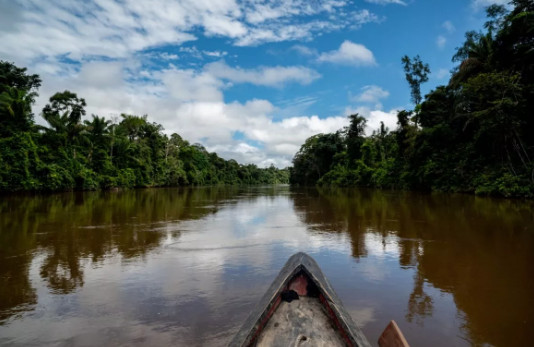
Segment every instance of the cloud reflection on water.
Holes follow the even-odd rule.
[[[526,320],[532,310],[530,304],[517,305],[516,301],[528,301],[529,256],[533,255],[527,204],[425,195],[368,191],[319,192],[315,190],[291,190],[287,187],[230,188],[216,188],[139,190],[116,193],[80,193],[30,197],[17,197],[0,202],[0,271],[1,279],[11,291],[0,291],[1,314],[0,343],[25,344],[61,343],[84,344],[115,343],[142,344],[197,344],[224,345],[260,298],[289,256],[298,251],[305,251],[314,256],[351,314],[371,339],[378,335],[390,319],[396,319],[412,343],[440,345],[500,342],[499,337],[492,333],[497,325],[486,313],[490,309],[494,316],[503,316],[496,306],[484,307],[486,301],[505,302],[516,310],[514,318]],[[509,288],[499,278],[506,278],[513,285],[515,297],[508,296]],[[522,330],[512,327],[508,330],[520,341]],[[515,230],[512,234],[493,232],[497,230]],[[14,278],[4,275],[18,269]]]

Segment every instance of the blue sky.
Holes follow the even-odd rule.
[[[177,132],[191,142],[198,142],[227,159],[234,158],[239,162],[286,167],[307,137],[322,132],[333,132],[347,125],[347,115],[357,112],[368,119],[368,134],[382,121],[391,129],[395,128],[397,110],[413,108],[400,60],[403,55],[419,55],[431,67],[430,81],[423,86],[423,93],[447,82],[455,48],[461,45],[467,30],[480,30],[485,20],[484,7],[504,0],[357,0],[290,0],[286,1],[236,0],[90,0],[84,1],[52,0],[0,0],[0,59],[11,61],[41,75],[43,83],[34,111],[38,122],[44,123],[38,114],[52,93],[68,89],[86,99],[88,115],[95,114],[117,121],[119,113],[148,114],[150,120],[162,124],[167,133]]]

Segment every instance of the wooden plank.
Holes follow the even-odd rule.
[[[379,347],[410,347],[402,332],[394,320],[392,320],[387,326],[383,332],[378,340]]]
[[[329,318],[325,313],[321,303],[318,298],[302,296],[297,300],[290,302],[281,302],[277,310],[269,320],[263,331],[257,339],[256,347],[291,346],[338,347],[342,347],[346,346],[345,341],[332,325]]]

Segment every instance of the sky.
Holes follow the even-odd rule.
[[[253,163],[261,167],[273,165],[281,168],[291,165],[292,158],[307,138],[315,134],[334,132],[348,125],[347,115],[358,113],[367,119],[367,135],[378,128],[381,121],[392,131],[396,126],[396,111],[413,108],[400,57],[419,55],[430,67],[429,81],[421,87],[423,94],[447,82],[454,64],[451,60],[456,48],[463,43],[465,31],[482,29],[485,18],[484,7],[494,3],[505,4],[503,0],[283,0],[272,1],[252,0],[84,0],[0,0],[0,60],[10,61],[41,76],[43,83],[33,109],[38,123],[46,124],[39,114],[51,95],[59,91],[69,90],[86,99],[87,120],[94,114],[119,122],[121,114],[148,115],[148,120],[162,125],[166,134],[178,133],[191,143],[200,143],[209,151],[244,164]]]

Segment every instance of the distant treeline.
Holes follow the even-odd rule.
[[[308,138],[294,158],[290,180],[292,184],[331,186],[359,186],[473,193],[511,197],[534,197],[534,0],[516,0],[509,3],[514,7],[509,10],[502,6],[493,5],[487,9],[488,19],[485,25],[485,32],[467,32],[464,44],[458,48],[452,60],[458,62],[447,85],[437,87],[422,99],[419,86],[426,81],[429,69],[418,56],[412,59],[405,56],[402,61],[416,109],[398,111],[398,127],[391,132],[383,126],[369,137],[364,136],[365,119],[357,114],[350,116],[350,126],[335,133],[318,135]]]
[[[161,125],[148,121],[147,117],[123,114],[115,123],[93,114],[91,120],[81,120],[85,114],[86,101],[70,91],[59,92],[52,96],[41,113],[49,126],[36,125],[31,108],[41,81],[38,75],[28,75],[25,68],[20,68],[8,62],[0,61],[0,191],[48,191],[105,189],[117,187],[149,187],[195,185],[275,184],[288,182],[289,170],[272,167],[264,169],[252,164],[242,165],[233,160],[224,160],[215,153],[209,153],[201,144],[191,144],[177,134],[165,135]]]

